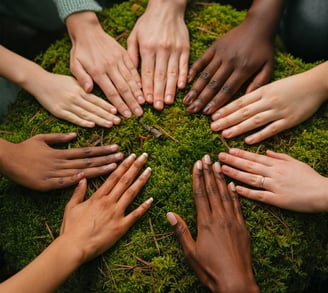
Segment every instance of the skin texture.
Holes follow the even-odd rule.
[[[238,149],[230,149],[229,153],[220,153],[218,157],[221,162],[227,164],[222,166],[222,172],[226,175],[250,186],[250,188],[236,185],[236,189],[239,194],[245,197],[282,208],[299,212],[328,212],[328,179],[322,176],[309,166],[285,154],[276,153],[268,150],[265,155],[256,154]]]
[[[216,111],[212,116],[211,129],[215,131],[222,131],[222,136],[226,138],[232,138],[252,130],[262,127],[261,129],[250,135],[245,138],[245,142],[249,144],[257,143],[274,135],[284,130],[292,127],[302,122],[314,114],[323,102],[324,103],[328,98],[328,83],[323,77],[328,75],[328,62],[325,62],[308,71],[273,82],[239,98]]]
[[[0,75],[15,83],[33,95],[38,101],[44,107],[55,116],[83,127],[94,127],[96,124],[103,127],[109,128],[120,123],[120,118],[116,116],[116,108],[104,100],[92,94],[88,94],[81,88],[73,77],[50,73],[46,71],[37,64],[18,55],[0,46],[0,54],[1,58],[0,67]]]
[[[76,133],[70,133],[68,134],[45,134],[37,135],[20,143],[16,144],[4,140],[0,140],[0,170],[1,174],[17,183],[29,188],[41,191],[46,191],[52,189],[64,188],[77,183],[84,177],[89,178],[95,177],[106,174],[112,171],[116,168],[116,162],[123,158],[123,154],[118,152],[118,145],[113,145],[72,149],[53,149],[50,144],[67,143],[76,137]],[[33,172],[31,172],[31,166],[33,166]]]
[[[90,197],[84,201],[87,188],[86,178],[81,180],[75,190],[71,199],[66,205],[60,235],[38,257],[22,270],[12,277],[0,284],[0,291],[11,293],[17,292],[34,293],[43,293],[54,292],[70,275],[76,269],[85,262],[99,255],[114,245],[128,230],[150,207],[153,199],[149,199],[133,210],[125,215],[127,208],[133,201],[147,181],[151,174],[151,168],[145,169],[137,179],[137,176],[147,159],[147,155],[143,154],[137,160],[134,154],[130,156],[113,172],[99,189]]]
[[[245,20],[238,26],[228,32],[221,38],[215,41],[208,49],[190,68],[187,82],[191,82],[200,71],[201,74],[183,100],[188,112],[193,113],[201,111],[205,114],[212,114],[235,94],[246,81],[250,80],[247,90],[247,93],[265,84],[270,80],[273,70],[273,56],[274,52],[273,43],[273,38],[283,7],[283,0],[272,0],[266,1],[254,0]]]
[[[136,23],[128,39],[128,52],[136,68],[139,66],[139,56],[141,60],[141,74],[143,89],[146,101],[152,104],[156,110],[162,110],[165,104],[172,104],[175,98],[176,88],[183,89],[186,85],[188,69],[189,49],[189,35],[188,30],[184,21],[184,14],[187,1],[183,0],[168,1],[166,0],[150,0],[146,10]]]
[[[115,39],[110,36],[103,30],[95,13],[91,11],[84,11],[71,14],[66,19],[66,24],[72,44],[70,56],[70,68],[72,73],[86,92],[91,92],[94,86],[94,81],[100,87],[110,102],[116,107],[118,112],[125,117],[129,117],[133,114],[137,116],[141,116],[143,111],[140,105],[145,102],[141,89],[141,79],[127,52]]]
[[[239,200],[233,183],[227,186],[218,161],[212,165],[209,155],[205,155],[202,160],[195,163],[193,170],[193,188],[194,196],[197,212],[197,237],[196,242],[192,237],[190,232],[185,222],[176,213],[168,212],[167,217],[174,230],[176,235],[180,242],[186,258],[189,263],[202,282],[213,292],[259,292],[252,271],[251,261],[250,238],[241,212]]]

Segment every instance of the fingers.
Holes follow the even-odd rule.
[[[135,34],[133,30],[132,32],[128,38],[127,43],[127,51],[130,58],[135,68],[138,68],[139,62],[139,46],[136,34]]]
[[[197,221],[198,225],[202,225],[207,223],[209,221],[210,217],[210,208],[208,200],[207,195],[204,178],[203,168],[203,164],[202,161],[198,160],[194,165],[193,170],[193,191],[195,203],[197,211]]]
[[[127,228],[131,227],[134,223],[146,213],[151,206],[153,201],[153,198],[151,197],[140,205],[140,206],[127,215],[124,220]]]
[[[264,85],[269,82],[273,73],[274,64],[273,60],[269,60],[271,61],[267,61],[260,72],[259,72],[248,86],[246,90],[246,93],[249,93]]]
[[[36,135],[35,138],[36,138],[43,141],[47,144],[48,144],[67,143],[77,137],[77,134],[75,133],[68,133],[66,134],[62,133],[59,133],[55,134],[44,134]]]
[[[76,61],[76,59],[72,57],[72,53],[71,51],[70,65],[70,69],[73,75],[77,80],[81,87],[88,93],[90,93],[93,89],[93,80],[91,76],[89,75],[80,62]]]
[[[147,160],[148,155],[144,152],[141,156],[136,159],[133,163],[120,177],[118,181],[109,193],[108,196],[114,201],[118,201],[124,193],[130,186],[134,179],[146,162]],[[146,173],[142,177],[141,179],[148,179],[147,175],[148,176],[150,176],[150,169],[147,169]],[[138,183],[140,184],[140,180]]]
[[[169,56],[169,52],[164,50],[160,50],[156,56],[155,72],[154,77],[154,96],[153,105],[156,110],[163,110],[164,104],[164,96],[166,85],[166,84],[168,77],[168,68]],[[176,80],[175,83],[176,85]]]
[[[173,229],[175,234],[179,241],[183,249],[185,255],[187,259],[189,259],[193,257],[195,243],[187,226],[183,219],[181,219],[181,217],[176,214],[172,212],[168,212],[166,216],[169,222]]]
[[[228,191],[232,200],[234,213],[235,214],[237,219],[239,222],[240,223],[244,223],[244,219],[242,213],[240,203],[238,196],[238,193],[237,193],[235,184],[232,182],[230,182],[228,186]]]
[[[236,186],[236,190],[238,193],[240,195],[252,200],[258,201],[263,203],[280,207],[282,207],[282,197],[269,191],[260,190],[256,190],[248,188],[241,186]]]
[[[75,189],[73,194],[71,198],[67,204],[66,205],[65,210],[68,209],[68,210],[71,209],[83,201],[84,199],[87,188],[87,180],[84,178],[80,180],[79,183]]]
[[[188,72],[189,54],[190,50],[189,45],[188,47],[184,49],[180,57],[179,64],[179,71],[178,84],[178,88],[180,89],[184,89],[186,85],[188,76]]]
[[[156,57],[154,52],[153,51],[149,49],[146,50],[142,50],[141,53],[141,74],[143,90],[145,95],[146,102],[150,104],[153,104],[153,91],[154,93],[153,84],[154,77],[155,59]]]

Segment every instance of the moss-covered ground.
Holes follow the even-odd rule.
[[[176,102],[161,112],[154,111],[151,106],[144,106],[145,114],[140,118],[123,119],[122,124],[109,130],[100,128],[84,129],[54,118],[26,93],[22,93],[1,126],[0,136],[14,142],[19,142],[39,133],[76,131],[80,136],[68,146],[73,147],[117,143],[125,154],[148,152],[149,156],[148,166],[153,170],[151,179],[131,207],[136,206],[150,196],[154,197],[153,207],[113,248],[95,260],[84,265],[64,283],[59,292],[200,292],[207,292],[188,265],[165,217],[166,212],[175,211],[184,218],[195,236],[195,208],[192,194],[191,171],[193,163],[207,153],[216,161],[219,152],[227,149],[218,136],[209,129],[210,119],[203,115],[191,115],[186,112],[181,100],[188,89],[178,92]],[[290,212],[241,198],[243,213],[251,236],[254,274],[262,292],[303,292],[308,289],[315,293],[319,286],[313,286],[328,275],[327,214],[308,215]],[[51,234],[58,235],[64,207],[71,195],[73,188],[45,193],[40,193],[23,188],[1,177],[0,214],[1,279],[5,278],[23,267],[39,254],[52,240]],[[262,143],[251,147],[244,144],[242,136],[226,142],[232,147],[238,147],[260,153],[267,149],[284,152],[310,165],[323,175],[328,176],[328,140],[327,105],[324,105],[311,119]],[[213,41],[242,21],[246,12],[237,12],[232,7],[216,4],[194,3],[188,8],[187,21],[191,37],[191,63],[197,59]],[[104,11],[99,15],[105,30],[120,41],[125,46],[127,37],[137,18],[144,11],[145,1],[134,1],[119,4]],[[65,37],[49,48],[37,61],[46,69],[58,73],[69,74],[69,57],[70,41]],[[315,64],[307,64],[285,53],[277,47],[274,80],[310,69]],[[160,138],[154,137],[143,127],[143,123],[156,128],[163,133]],[[100,185],[104,177],[88,181],[90,194]],[[99,89],[95,89],[96,94],[103,96]]]

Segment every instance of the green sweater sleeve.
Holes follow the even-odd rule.
[[[60,19],[64,22],[67,16],[74,13],[82,11],[100,11],[103,9],[102,8],[96,1],[92,0],[53,0],[57,8]]]

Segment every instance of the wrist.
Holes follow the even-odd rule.
[[[242,292],[247,293],[259,293],[260,291],[258,286],[257,285],[252,272],[246,273],[248,272],[243,272],[240,276],[242,277],[236,276],[232,277],[231,274],[228,274],[225,279],[225,276],[218,276],[218,278],[215,282],[216,286],[214,292],[219,293],[225,292],[230,293],[238,293]]]
[[[95,30],[96,29],[102,29],[97,16],[95,12],[91,11],[82,11],[84,12],[80,12],[69,15],[66,19],[66,24],[68,32],[69,35],[72,41],[76,40],[80,35],[84,36],[86,32]]]
[[[5,140],[0,138],[0,174],[1,174],[5,176],[4,172],[5,168],[4,163],[4,159],[6,155],[6,150],[10,149],[10,145],[11,143]]]

